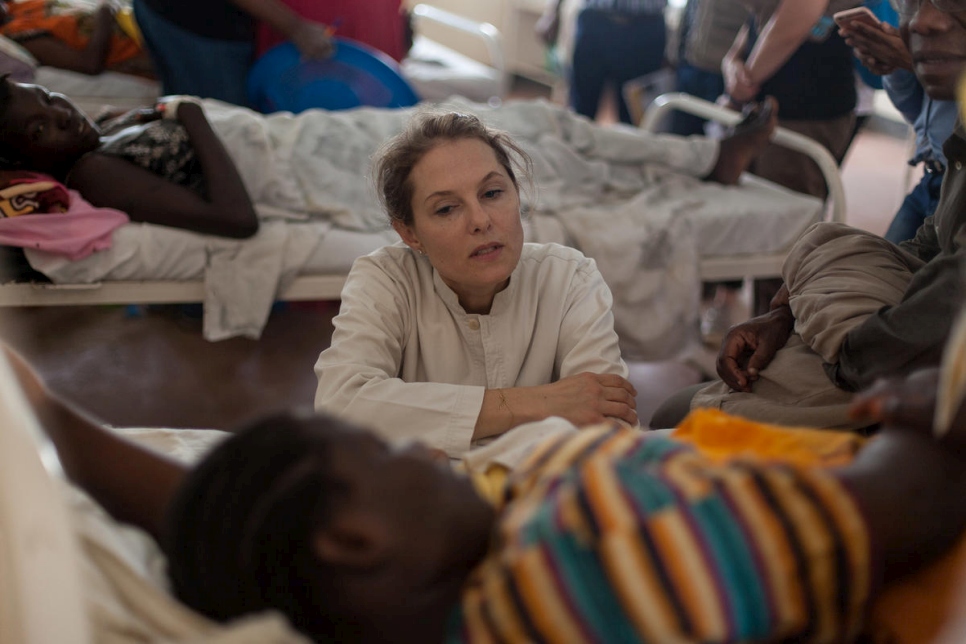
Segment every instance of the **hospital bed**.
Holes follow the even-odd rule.
[[[699,280],[778,276],[783,253],[806,227],[825,216],[838,221],[844,217],[841,185],[833,160],[821,147],[793,133],[781,131],[775,136],[778,142],[814,156],[828,176],[833,204],[826,214],[820,201],[793,193],[768,182],[745,176],[740,187],[728,188],[704,182],[690,183],[669,212],[670,227],[679,230],[686,227],[695,240],[697,259],[685,253],[674,266],[649,264],[651,257],[641,258],[643,269],[628,268],[621,253],[613,250],[625,233],[609,233],[591,208],[583,224],[586,234],[597,236],[595,247],[572,241],[560,221],[536,214],[527,220],[528,241],[552,241],[575,245],[594,258],[615,294],[615,315],[626,333],[636,332],[646,335],[650,331],[638,330],[641,313],[658,308],[664,311],[667,301],[652,300],[648,307],[642,297],[649,296],[645,275],[667,291],[678,290],[675,312],[687,320],[697,312],[697,297],[689,299]],[[119,271],[111,271],[108,278],[56,279],[60,284],[10,283],[0,285],[0,306],[47,306],[107,304],[155,304],[205,301],[211,287],[204,282],[205,255],[190,250],[204,244],[200,235],[152,226],[152,237],[145,241],[146,224],[125,226],[115,232],[115,246],[134,250],[117,250]],[[345,230],[329,231],[294,278],[282,280],[280,290],[271,292],[277,300],[294,301],[338,299],[352,260],[396,239],[388,228],[380,233],[355,233]],[[734,112],[677,95],[655,103],[663,109],[677,108],[701,111],[728,124],[739,118]],[[648,348],[630,353],[650,358],[650,347],[656,345],[669,352],[670,342],[657,342],[647,335]],[[622,263],[624,282],[612,280],[607,266]],[[621,304],[630,298],[637,307],[629,313],[621,313]],[[166,251],[159,238],[177,238],[178,242]],[[205,336],[211,339],[229,336],[206,330]],[[313,235],[312,224],[305,224],[304,235]],[[647,252],[658,257],[663,251],[657,248]],[[640,229],[631,233],[647,237]]]
[[[509,85],[500,33],[493,25],[473,21],[429,5],[418,4],[412,10],[415,34],[413,47],[401,64],[401,72],[424,101],[439,101],[454,95],[464,96],[476,102],[488,103],[497,102],[505,96]],[[0,36],[0,71],[11,71],[15,80],[36,83],[67,95],[86,113],[94,117],[105,107],[128,109],[154,104],[160,92],[157,81],[109,71],[93,76],[40,65],[32,55],[10,39]],[[482,42],[489,59],[487,63],[477,61],[420,34],[427,25],[435,25],[447,31],[453,31]],[[82,0],[70,0],[82,4],[89,4]]]
[[[0,644],[80,644],[164,641],[173,644],[214,640],[222,644],[309,644],[275,614],[263,614],[225,626],[215,625],[170,597],[166,589],[161,551],[145,534],[115,521],[88,498],[65,483],[59,461],[48,439],[43,435],[4,357],[0,355],[0,588]],[[966,630],[963,608],[966,597],[966,541],[961,540],[959,547],[932,566],[887,588],[870,610],[869,640],[902,644],[932,644],[963,641]],[[182,460],[193,460],[226,435],[215,430],[141,429],[117,429],[123,435]]]

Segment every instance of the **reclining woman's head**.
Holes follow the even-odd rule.
[[[4,74],[0,79],[0,167],[12,167],[63,176],[85,154],[97,149],[100,144],[100,132],[95,123],[81,111],[63,94],[53,93],[38,85],[15,83]]]
[[[454,475],[448,463],[434,460],[427,449],[415,444],[403,449],[392,449],[369,433],[328,416],[286,414],[265,419],[233,435],[211,452],[187,477],[169,511],[165,544],[175,594],[188,605],[219,622],[269,608],[285,613],[296,628],[316,639],[341,641],[383,628],[410,630],[426,616],[452,609],[466,574],[485,553],[493,514],[465,479]]]

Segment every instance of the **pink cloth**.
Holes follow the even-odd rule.
[[[111,248],[113,230],[129,222],[129,217],[123,212],[108,208],[96,208],[82,198],[76,190],[70,190],[70,205],[65,213],[30,214],[0,219],[0,244],[34,249],[65,256],[71,260],[79,260],[97,251]]]
[[[333,27],[335,35],[356,40],[384,52],[398,62],[405,56],[403,19],[400,12],[401,0],[282,0],[284,4],[303,17]],[[258,28],[256,39],[256,54],[260,55],[273,46],[285,41],[284,37],[263,22]]]

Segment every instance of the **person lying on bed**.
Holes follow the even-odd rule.
[[[55,0],[0,1],[0,34],[18,43],[38,60],[40,64],[90,75],[95,75],[107,70],[154,78],[153,67],[149,58],[132,35],[123,29],[119,21],[119,8],[113,1],[105,1],[94,7],[87,5],[71,5]],[[122,13],[125,17],[133,26],[133,17]]]
[[[102,138],[101,129],[65,96],[36,85],[15,83],[4,76],[0,77],[0,166],[6,169],[28,170],[46,174],[78,191],[91,205],[122,210],[134,221],[165,225],[201,233],[236,238],[250,237],[258,231],[257,215],[236,167],[207,120],[200,105],[185,99],[162,102],[152,109],[137,110],[112,122],[119,131],[113,140]],[[124,145],[140,127],[145,135],[138,138],[137,145]]]
[[[175,595],[190,607],[220,622],[271,608],[283,612],[295,627],[318,642],[565,641],[847,641],[856,637],[871,600],[882,585],[928,563],[953,545],[966,523],[966,411],[960,407],[949,432],[939,439],[929,433],[937,378],[928,374],[880,387],[856,403],[856,412],[874,414],[888,426],[844,467],[825,468],[748,458],[715,460],[678,441],[614,425],[594,427],[539,446],[510,477],[495,507],[478,496],[470,483],[417,444],[397,449],[355,426],[326,415],[282,414],[234,433],[191,468],[124,439],[50,392],[29,368],[14,356],[14,365],[68,475],[118,519],[147,529],[163,546]]]
[[[419,439],[458,458],[478,440],[494,437],[522,423],[558,415],[580,426],[612,418],[637,425],[635,389],[627,380],[628,370],[621,358],[612,310],[612,295],[593,261],[574,249],[552,244],[523,244],[519,179],[529,180],[530,159],[507,134],[489,129],[476,116],[449,113],[416,116],[405,131],[389,142],[377,158],[373,171],[390,222],[403,241],[356,260],[346,281],[330,347],[321,353],[315,369],[319,379],[315,407],[371,427],[390,440]]]

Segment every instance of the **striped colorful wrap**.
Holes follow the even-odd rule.
[[[601,426],[543,446],[509,478],[504,491],[502,513],[491,553],[474,573],[464,593],[461,609],[453,616],[449,641],[645,642],[840,641],[857,635],[870,595],[871,545],[863,519],[851,496],[831,473],[810,464],[770,462],[748,456],[722,462],[705,456],[694,445],[617,426]]]

